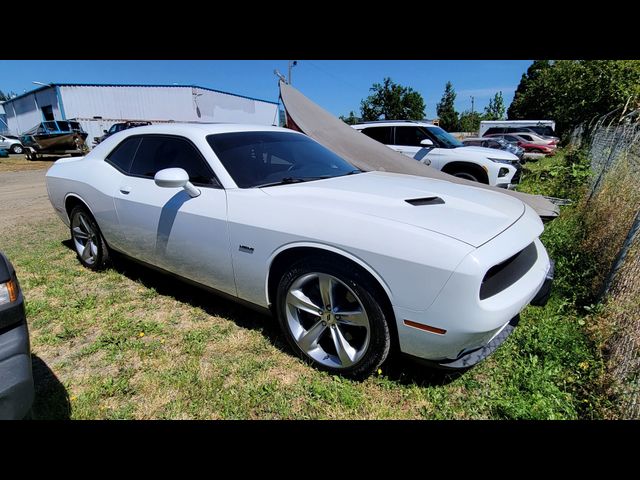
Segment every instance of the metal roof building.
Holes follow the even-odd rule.
[[[88,134],[87,143],[90,147],[94,137],[98,137],[113,124],[121,121],[180,122],[222,122],[279,125],[278,103],[193,85],[137,85],[52,83],[10,99],[3,104],[9,133],[18,135],[44,121],[51,120],[78,120]]]
[[[6,114],[4,110],[3,103],[0,103],[0,134],[8,134],[9,132]]]

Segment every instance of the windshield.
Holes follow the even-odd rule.
[[[237,132],[207,135],[208,142],[227,171],[240,188],[249,188],[274,183],[292,183],[292,180],[303,181],[340,176],[354,172],[356,168],[340,157],[308,137],[297,133],[264,131]]]
[[[551,128],[550,126],[530,126],[529,129],[538,134],[546,136],[554,136],[554,132]]]
[[[466,146],[462,142],[458,140],[440,127],[428,127],[428,132],[435,136],[440,143],[446,148],[453,148]]]

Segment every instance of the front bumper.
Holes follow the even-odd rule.
[[[515,162],[508,165],[512,166],[516,170],[511,179],[505,182],[508,176],[502,177],[498,177],[497,182],[495,186],[499,188],[503,188],[511,190],[515,188],[520,182],[522,173],[522,166],[520,162]]]
[[[0,420],[15,419],[23,419],[31,409],[34,399],[34,385],[32,371],[29,336],[24,307],[24,300],[20,291],[18,299],[13,303],[0,307],[0,356]]]
[[[538,217],[531,210],[519,221],[501,234],[469,254],[458,266],[433,302],[426,310],[418,311],[394,305],[401,352],[440,364],[454,365],[464,357],[467,365],[478,362],[478,358],[465,357],[472,352],[489,348],[492,352],[500,344],[493,341],[499,337],[503,341],[512,330],[514,320],[523,308],[534,300],[541,301],[548,297],[543,290],[548,274],[551,270],[548,254],[538,238],[543,226]],[[526,272],[509,286],[483,300],[478,297],[484,276],[490,267],[504,261],[507,256],[506,252],[519,252],[529,245],[533,237],[536,250],[536,261]],[[494,349],[487,347],[492,342]],[[476,354],[483,358],[487,355]]]
[[[469,368],[475,365],[490,356],[496,349],[502,345],[515,329],[519,322],[519,315],[516,315],[512,320],[501,329],[497,335],[485,345],[481,347],[462,352],[458,358],[452,360],[436,361],[431,361],[425,360],[424,362],[428,365],[435,368],[447,370],[456,370]]]
[[[530,304],[534,306],[542,306],[546,305],[550,297],[554,278],[555,270],[555,262],[550,258],[550,266],[545,278],[545,280],[542,286],[536,295],[532,300]]]

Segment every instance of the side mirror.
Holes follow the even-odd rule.
[[[199,196],[201,192],[189,181],[189,177],[186,171],[181,168],[167,168],[157,172],[154,177],[154,181],[157,186],[165,188],[184,188],[191,197],[195,197]]]
[[[105,128],[103,131],[104,134],[108,133],[108,132]]]
[[[434,146],[433,142],[429,139],[423,139],[420,143],[421,146],[424,147],[432,147]]]

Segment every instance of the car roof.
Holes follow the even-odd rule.
[[[197,134],[201,134],[206,135],[211,134],[233,132],[256,131],[280,131],[297,133],[292,130],[284,128],[264,125],[252,124],[222,123],[209,123],[182,122],[178,123],[160,123],[149,125],[135,127],[135,135],[150,133],[161,133],[182,135]]]
[[[381,121],[360,122],[352,126],[353,128],[360,129],[365,127],[374,126],[397,126],[416,125],[430,127],[434,127],[436,126],[427,121],[407,120],[379,120]]]

